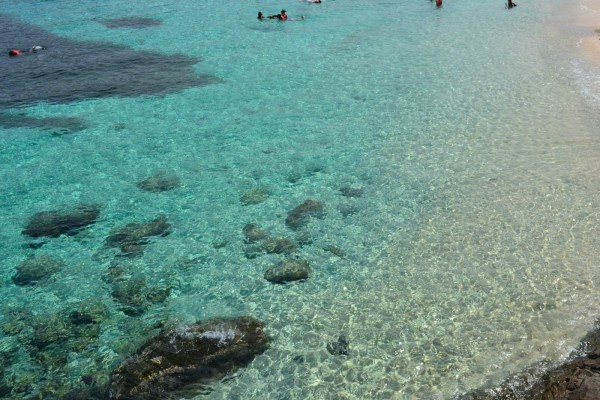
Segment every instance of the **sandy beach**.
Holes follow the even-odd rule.
[[[575,16],[577,26],[582,28],[584,34],[578,43],[578,47],[583,51],[585,57],[596,63],[600,64],[600,2],[596,0],[581,0],[577,7]]]

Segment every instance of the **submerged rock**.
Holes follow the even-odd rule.
[[[547,360],[534,365],[517,375],[509,378],[497,387],[486,387],[477,389],[458,396],[456,400],[495,400],[516,399],[539,400],[600,400],[600,321],[597,321],[595,329],[588,333],[582,340],[578,349],[572,353],[569,361],[559,365],[552,365]]]
[[[258,225],[253,223],[249,223],[244,226],[243,231],[244,236],[247,243],[251,243],[262,240],[268,237],[268,232],[258,227]]]
[[[253,205],[258,204],[266,200],[269,196],[268,191],[262,188],[258,187],[249,190],[242,195],[240,199],[243,205],[247,206],[248,205]]]
[[[324,204],[318,201],[307,199],[300,205],[296,207],[291,211],[289,213],[285,221],[288,226],[293,229],[297,229],[307,224],[311,217],[318,218],[323,218],[325,214],[325,208]]]
[[[93,299],[79,303],[76,309],[72,311],[69,315],[70,322],[75,325],[95,324],[99,324],[109,316],[109,309],[101,302],[94,299]]]
[[[158,173],[153,175],[144,180],[137,183],[137,187],[142,190],[155,193],[167,191],[177,188],[180,184],[180,179],[176,176],[167,174],[163,172]]]
[[[77,206],[72,210],[59,210],[39,212],[31,217],[25,228],[21,233],[28,236],[36,238],[45,236],[50,237],[58,237],[63,234],[72,235],[76,234],[83,228],[91,224],[95,223],[100,213],[100,208],[96,205],[82,205]]]
[[[111,231],[105,242],[107,247],[115,247],[120,248],[122,253],[126,255],[137,255],[142,254],[145,247],[148,243],[148,239],[153,236],[167,236],[170,232],[171,223],[168,223],[165,215],[160,215],[159,217],[146,223],[132,223],[128,224],[123,227],[116,228]]]
[[[119,309],[125,314],[133,317],[141,315],[152,305],[164,302],[171,294],[172,288],[167,285],[154,286],[148,285],[144,274],[134,273],[123,265],[111,265],[102,279],[112,287],[111,296],[120,303]]]
[[[156,19],[139,17],[121,17],[123,18],[107,19],[97,20],[106,27],[111,29],[118,28],[133,28],[137,29],[161,25],[161,21]]]
[[[264,278],[269,281],[275,283],[282,283],[299,280],[308,279],[311,269],[307,261],[294,259],[285,259],[280,262],[268,268],[264,275]]]
[[[263,250],[270,254],[290,254],[295,252],[298,248],[297,244],[292,240],[287,238],[279,237],[269,237],[263,241],[261,246]]]
[[[329,353],[333,355],[348,355],[349,349],[349,343],[344,335],[340,335],[337,341],[328,343],[326,347]]]
[[[362,188],[358,188],[347,186],[339,188],[341,194],[346,197],[360,197],[364,194],[364,189]]]
[[[184,396],[186,390],[193,396],[193,388],[198,390],[200,385],[205,385],[220,379],[251,362],[255,356],[264,352],[268,347],[269,339],[263,331],[264,323],[250,317],[238,317],[229,319],[214,319],[178,327],[164,331],[150,340],[138,350],[136,354],[125,360],[111,375],[110,399],[159,399],[180,398]]]
[[[54,259],[47,255],[43,255],[35,257],[30,257],[22,262],[16,267],[17,273],[11,278],[16,285],[22,286],[35,284],[41,280],[45,279],[54,273],[60,270],[64,265],[62,261]]]

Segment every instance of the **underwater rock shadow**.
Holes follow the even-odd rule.
[[[87,41],[77,41],[57,36],[38,27],[18,21],[12,17],[5,14],[0,14],[0,48],[6,50],[1,56],[3,80],[7,83],[0,92],[0,110],[24,106],[41,102],[56,103],[60,104],[89,99],[111,97],[130,97],[148,95],[162,95],[179,91],[186,88],[201,86],[221,82],[217,77],[205,75],[197,75],[193,69],[200,59],[180,54],[169,55],[150,51],[136,50],[122,46],[108,43]],[[12,48],[27,49],[34,45],[41,45],[45,49],[38,52],[14,57],[8,57],[8,50]],[[12,119],[4,126],[27,125],[27,119],[21,122]]]
[[[37,118],[28,116],[23,114],[13,115],[0,112],[0,127],[9,128],[35,128],[47,130],[51,130],[53,135],[59,135],[73,133],[86,129],[88,127],[84,120],[74,117],[55,117]]]
[[[150,18],[138,17],[121,17],[123,18],[105,19],[94,19],[98,22],[110,29],[121,28],[133,28],[137,29],[161,25],[163,23],[159,20]]]

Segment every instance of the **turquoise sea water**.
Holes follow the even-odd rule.
[[[0,229],[3,381],[10,398],[30,398],[80,387],[83,374],[103,378],[161,325],[221,316],[251,315],[265,322],[272,341],[270,349],[232,379],[216,385],[206,399],[449,399],[465,391],[498,381],[541,359],[557,361],[567,356],[598,315],[600,195],[599,67],[585,62],[576,45],[581,30],[571,28],[559,1],[521,1],[517,9],[506,11],[502,1],[446,1],[441,10],[426,0],[326,0],[320,5],[275,1],[55,1],[0,1],[4,13],[68,39],[104,41],[137,49],[197,57],[196,73],[216,76],[220,82],[158,96],[92,99],[65,104],[35,104],[6,112],[36,117],[77,117],[86,121],[88,128],[65,136],[33,128],[0,128],[1,223]],[[264,271],[284,256],[266,253],[250,259],[242,230],[246,223],[256,223],[272,235],[290,238],[302,245],[294,256],[309,261],[313,271],[307,281],[274,286],[263,278]],[[101,204],[101,220],[78,234],[51,239],[35,250],[21,231],[32,214],[80,203]],[[31,346],[36,328],[56,325],[74,309],[92,301],[104,305],[108,311],[93,338],[82,344],[57,338],[41,351]],[[117,259],[102,246],[112,228],[151,220],[163,213],[172,225],[172,234],[152,240],[141,257]],[[105,278],[117,263],[148,288],[169,289],[167,299],[148,303],[142,315],[128,316]],[[31,255],[47,255],[64,261],[64,268],[36,286],[16,286],[12,280],[17,265]],[[325,203],[326,216],[294,231],[284,224],[288,212],[308,198]],[[180,188],[160,193],[141,192],[136,183],[161,170],[180,178]],[[162,24],[141,29],[109,29],[97,21],[122,17],[155,18]],[[343,333],[351,343],[349,356],[330,355],[325,347]],[[283,6],[291,17],[306,16],[304,21],[256,21],[257,11],[275,15]],[[255,187],[265,189],[270,195],[260,204],[244,205],[240,198]],[[32,313],[26,329],[9,331],[16,309]],[[359,197],[343,196],[344,186],[363,191]]]

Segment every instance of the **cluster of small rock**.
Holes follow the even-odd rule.
[[[149,340],[109,375],[97,374],[82,376],[81,386],[64,394],[64,388],[47,385],[45,390],[61,394],[62,399],[123,399],[178,398],[187,394],[191,382],[195,392],[205,384],[212,382],[249,363],[254,357],[268,349],[269,338],[263,331],[264,323],[250,317],[216,319],[166,328]],[[1,328],[5,335],[13,336],[48,370],[60,368],[66,364],[69,352],[80,352],[93,345],[102,331],[103,324],[110,318],[109,308],[100,300],[89,300],[52,315],[35,315],[30,311],[18,308],[6,309]],[[136,272],[135,265],[126,260],[143,256],[145,248],[152,243],[152,239],[169,235],[172,227],[166,215],[161,214],[148,222],[134,222],[111,229],[99,252],[117,250],[103,277],[112,298],[122,312],[131,317],[141,317],[151,306],[163,303],[171,295],[171,285],[150,285],[142,272]],[[308,279],[312,271],[308,261],[294,256],[301,246],[312,243],[307,239],[302,239],[302,232],[311,221],[324,218],[326,214],[324,203],[312,199],[308,199],[292,209],[285,219],[285,225],[294,236],[300,234],[298,241],[283,236],[273,236],[253,222],[243,226],[244,253],[249,260],[266,254],[282,256],[281,260],[267,267],[263,278],[272,283],[281,284]],[[68,209],[44,211],[35,214],[29,219],[21,233],[35,240],[28,245],[33,249],[42,248],[46,240],[63,236],[73,236],[99,221],[102,209],[98,204],[80,204]],[[42,285],[65,267],[65,261],[44,254],[35,254],[19,263],[12,278],[15,285],[24,287]],[[175,189],[181,185],[178,177],[164,173],[158,173],[137,183],[139,189],[153,194]],[[239,198],[243,206],[257,205],[269,198],[269,192],[261,188],[253,188]],[[338,339],[327,344],[326,349],[333,355],[349,355],[349,342],[342,334]],[[28,391],[24,387],[0,385],[0,397]],[[335,246],[327,245],[322,249],[342,258],[345,252]],[[360,196],[363,190],[342,188],[341,194],[348,197]],[[12,361],[12,352],[6,352],[0,361],[6,366]],[[0,379],[5,372],[1,368]]]

